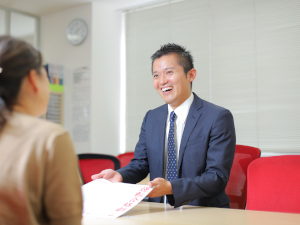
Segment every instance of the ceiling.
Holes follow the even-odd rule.
[[[93,2],[102,2],[107,4],[114,5],[117,9],[132,8],[141,6],[146,5],[169,1],[171,0],[0,0],[0,6],[6,7],[15,10],[34,15],[39,16],[63,10],[85,4]]]

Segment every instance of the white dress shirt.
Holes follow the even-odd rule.
[[[165,146],[164,151],[165,155],[164,160],[164,177],[166,180],[167,176],[167,171],[168,149],[168,138],[170,126],[170,115],[172,111],[175,111],[176,116],[175,117],[174,131],[175,145],[176,159],[177,165],[178,165],[179,151],[183,132],[190,107],[194,99],[194,96],[192,92],[190,96],[185,102],[184,102],[174,110],[172,109],[170,105],[168,105],[168,113],[166,126],[165,141]],[[164,203],[166,203],[166,194],[164,197]]]
[[[192,103],[194,99],[194,96],[192,92],[190,96],[185,102],[184,102],[174,110],[172,109],[170,105],[168,105],[168,113],[166,126],[165,141],[165,146],[164,150],[165,154],[164,163],[164,178],[168,177],[167,176],[167,170],[166,172],[167,165],[168,145],[168,138],[170,126],[170,115],[172,111],[175,111],[176,117],[175,115],[174,131],[175,145],[175,149],[177,162],[177,166],[178,164],[179,153],[181,140],[185,125],[189,110]]]

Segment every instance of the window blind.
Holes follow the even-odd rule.
[[[237,144],[248,145],[258,147],[264,152],[278,152],[287,153],[300,152],[300,74],[300,0],[186,0],[148,9],[129,11],[126,16],[126,151],[133,151],[137,142],[143,118],[146,112],[163,104],[165,104],[152,85],[151,66],[150,56],[164,44],[169,43],[176,43],[184,46],[191,52],[194,57],[197,76],[193,84],[193,91],[201,98],[229,109],[234,117],[237,139]]]

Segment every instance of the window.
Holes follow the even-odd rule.
[[[21,39],[31,44],[36,47],[37,47],[37,33],[36,29],[37,25],[37,19],[33,17],[14,12],[13,11],[10,15],[10,35]]]
[[[18,12],[5,8],[0,8],[0,35],[12,35],[10,36],[16,37],[25,41],[31,44],[38,49],[39,41],[38,28],[39,18],[34,16],[29,15]]]
[[[238,144],[248,145],[258,147],[264,152],[276,152],[287,153],[300,152],[300,66],[299,62],[300,58],[300,1],[294,0],[235,0],[211,1],[186,0],[147,9],[130,11],[126,15],[126,131],[126,151],[132,151],[135,147],[143,118],[148,110],[158,107],[164,103],[152,85],[150,56],[163,44],[173,42],[187,47],[194,57],[197,77],[193,83],[193,91],[201,98],[229,109],[233,113],[235,124]]]
[[[0,9],[0,35],[2,35],[6,34],[6,12],[4,10]]]

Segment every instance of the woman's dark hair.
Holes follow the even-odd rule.
[[[6,112],[11,112],[13,107],[16,103],[16,102],[20,89],[23,79],[29,74],[30,70],[34,69],[40,74],[40,70],[42,66],[42,57],[40,52],[36,50],[33,46],[21,40],[8,36],[0,36],[0,131],[6,122],[6,118],[5,116]]]

